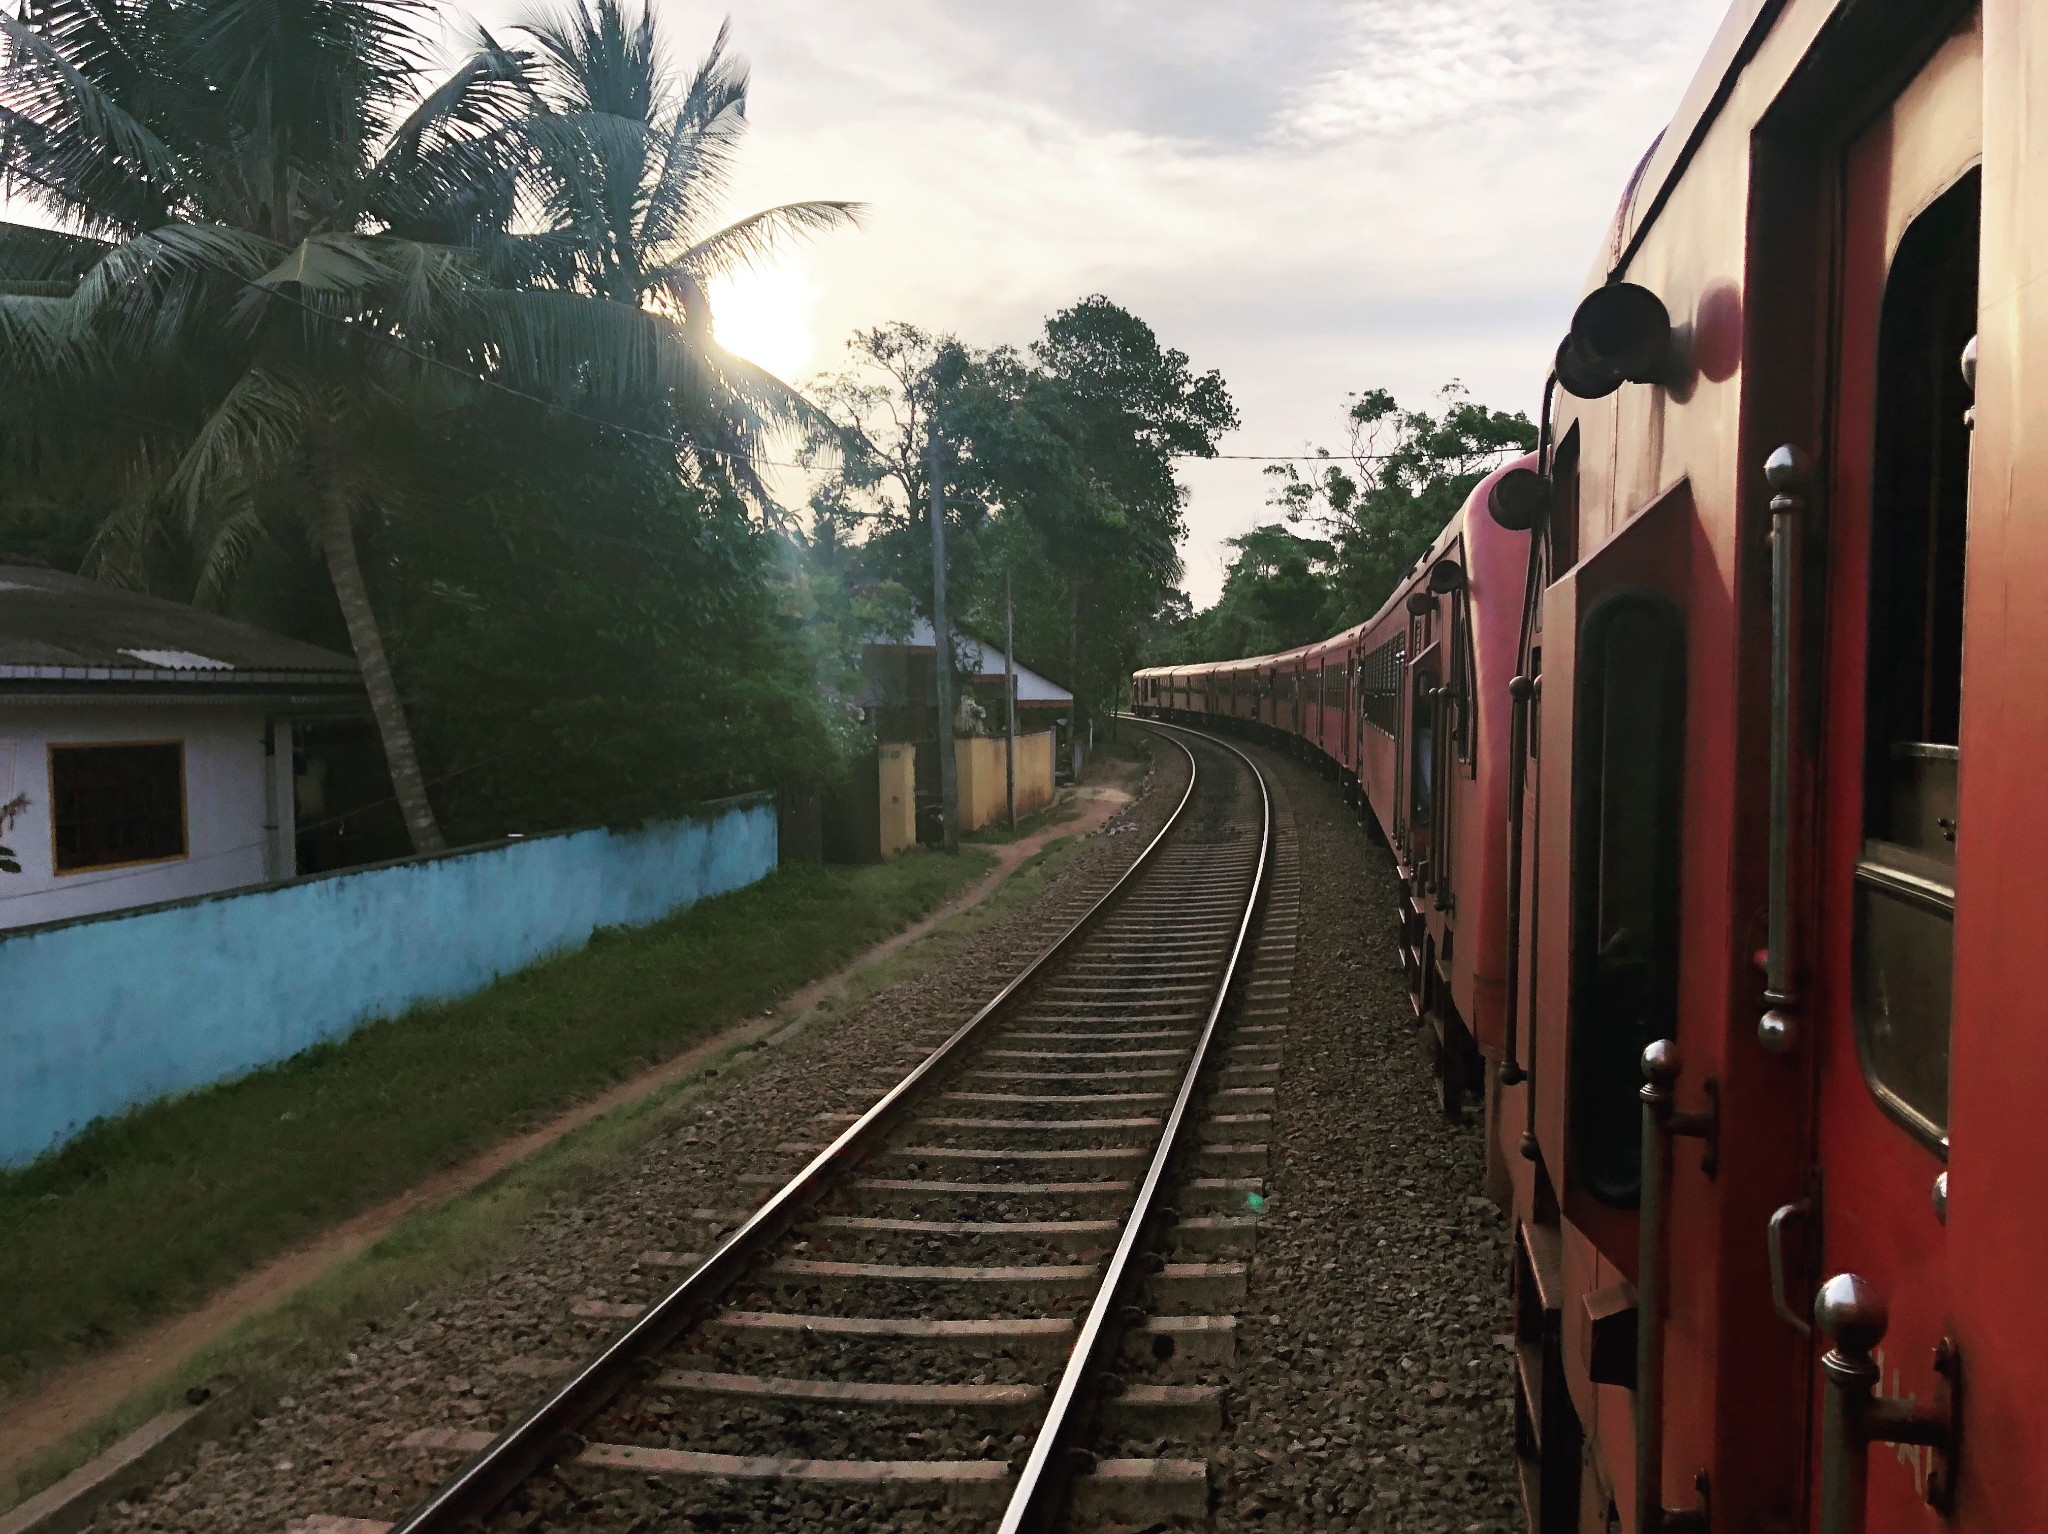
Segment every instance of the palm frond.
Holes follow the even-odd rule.
[[[171,472],[165,488],[189,526],[197,528],[208,504],[224,505],[243,501],[252,485],[285,467],[297,453],[314,404],[306,389],[296,381],[258,367],[245,372],[209,415]]]
[[[771,256],[791,243],[838,228],[858,227],[866,208],[863,204],[844,201],[811,201],[781,205],[756,212],[699,240],[666,262],[658,276],[680,271],[702,276],[721,274]]]
[[[301,182],[292,199],[277,200],[270,210],[273,217],[285,216],[293,199],[314,211],[352,209],[360,200],[360,181],[386,128],[414,93],[426,60],[418,0],[333,0],[329,3],[286,5],[273,0],[204,0],[189,23],[189,65],[218,99],[219,132],[238,158],[279,183],[298,165],[318,165],[324,173],[317,182]]]
[[[526,59],[518,53],[489,44],[471,55],[449,78],[422,98],[391,133],[388,141],[370,166],[372,176],[387,176],[430,144],[460,130],[490,130],[504,127],[526,99]]]
[[[561,109],[589,111],[652,122],[660,107],[661,84],[666,73],[651,8],[643,2],[637,17],[629,16],[619,0],[575,0],[575,4],[536,9],[517,28],[538,44],[547,92]]]
[[[638,233],[643,243],[657,249],[688,237],[728,192],[732,168],[747,126],[745,108],[750,79],[746,66],[726,53],[731,29],[728,19],[692,79],[663,134],[660,161],[648,190]]]
[[[70,297],[8,292],[0,294],[0,356],[5,358],[5,373],[10,389],[41,390],[56,380],[77,378],[89,370],[94,354],[89,338],[80,329],[77,310]],[[8,415],[18,415],[18,407],[10,407]]]
[[[204,527],[199,530],[198,576],[193,599],[200,606],[217,607],[226,598],[232,579],[255,548],[271,539],[269,530],[254,497],[238,496],[234,500],[213,507]]]
[[[148,588],[149,554],[165,531],[159,510],[154,461],[144,449],[122,465],[123,492],[100,523],[88,545],[81,572],[115,585],[138,590]]]
[[[654,406],[675,392],[694,393],[707,383],[701,359],[674,322],[636,307],[574,293],[535,290],[507,292],[481,291],[476,297],[479,335],[489,337],[476,359],[509,385],[562,398],[577,397],[624,405]]]
[[[32,171],[42,195],[76,212],[94,181],[114,180],[148,193],[147,200],[169,206],[188,179],[188,165],[161,138],[82,71],[60,46],[36,27],[0,11],[0,33],[10,45],[0,81],[0,102],[8,111],[13,126],[8,137],[9,165]],[[34,133],[21,132],[23,125],[33,125]]]

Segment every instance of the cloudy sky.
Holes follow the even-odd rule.
[[[1491,405],[1534,411],[1542,374],[1630,169],[1670,116],[1727,3],[1723,0],[830,0],[734,0],[735,45],[754,64],[753,131],[733,209],[821,195],[866,201],[869,220],[714,295],[725,342],[794,378],[837,363],[854,328],[901,318],[982,344],[1028,341],[1048,312],[1098,290],[1147,318],[1163,339],[1228,378],[1245,421],[1224,451],[1282,452],[1337,439],[1345,393],[1382,385],[1417,403],[1454,377]],[[1221,585],[1221,540],[1267,516],[1258,463],[1192,465],[1188,589],[1205,604]],[[729,7],[697,0],[656,0],[673,49],[694,63]],[[501,20],[517,0],[485,0],[482,11]]]

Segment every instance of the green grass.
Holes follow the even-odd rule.
[[[122,1405],[23,1468],[12,1487],[0,1483],[0,1512],[55,1481],[200,1384],[235,1388],[243,1410],[256,1410],[282,1392],[308,1360],[329,1358],[350,1336],[491,1271],[532,1217],[553,1203],[591,1195],[648,1141],[688,1120],[705,1100],[735,1087],[778,1053],[756,1041],[734,1045],[689,1076],[598,1118],[466,1194],[410,1217],[369,1250],[345,1262],[131,1395]],[[963,960],[980,946],[989,927],[1040,897],[1050,879],[1081,844],[1066,838],[1027,858],[994,895],[903,948],[854,972],[807,1013],[803,1033],[788,1048],[829,1050],[831,1027],[892,984]],[[718,916],[750,895],[774,894],[774,906],[796,904],[817,919],[831,902],[898,893],[895,927],[905,925],[915,898],[933,904],[986,868],[986,858],[969,854],[956,863],[925,853],[879,869],[823,870],[829,890],[793,897],[761,887],[699,907],[664,928]],[[596,956],[611,959],[633,938],[656,939],[662,927],[601,943]],[[792,935],[797,923],[763,924],[752,943]],[[809,885],[819,870],[779,873],[775,883]],[[36,1282],[46,1285],[65,1276],[39,1263]],[[890,914],[861,911],[876,929],[890,925]],[[840,966],[820,959],[820,973]]]
[[[462,1001],[418,1009],[239,1080],[98,1123],[58,1152],[0,1180],[0,1385],[15,1386],[215,1291],[260,1262],[664,1059],[841,966],[928,911],[990,867],[988,855],[916,853],[884,866],[783,868],[764,881],[646,928],[602,931],[586,949],[537,965]]]

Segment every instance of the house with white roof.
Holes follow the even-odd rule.
[[[935,643],[931,621],[918,617],[904,638],[879,637],[869,642],[863,659],[862,705],[872,710],[930,711],[935,705]],[[991,728],[1000,732],[1004,724],[1001,708],[1006,676],[1004,652],[958,630],[953,637],[955,663],[962,680],[987,712]],[[1073,707],[1072,693],[1020,662],[1012,662],[1020,734],[1064,727]],[[888,738],[911,739],[934,734],[928,719],[919,729],[906,726]]]
[[[295,730],[308,721],[367,712],[361,676],[354,659],[187,606],[45,568],[0,564],[0,843],[12,850],[21,872],[0,874],[0,928],[10,929],[242,888],[296,875]]]

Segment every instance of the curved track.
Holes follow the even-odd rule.
[[[1146,1319],[1146,1307],[1171,1310],[1176,1283],[1194,1294],[1232,1264],[1168,1264],[1152,1248],[1174,1216],[1160,1196],[1177,1179],[1228,1169],[1231,1147],[1202,1142],[1196,1131],[1199,1097],[1230,1071],[1210,1047],[1244,965],[1273,847],[1273,811],[1259,770],[1233,746],[1166,726],[1191,771],[1181,805],[1128,871],[1058,940],[866,1110],[824,1117],[845,1124],[827,1144],[777,1147],[808,1159],[706,1257],[664,1258],[688,1273],[513,1427],[498,1436],[394,1527],[401,1534],[576,1522],[577,1486],[608,1477],[654,1478],[693,1501],[691,1485],[885,1501],[935,1499],[981,1509],[1006,1534],[1049,1526],[1071,1498],[1112,1512],[1206,1495],[1201,1461],[1093,1460],[1081,1447],[1097,1409],[1170,1411],[1183,1404],[1170,1390],[1125,1388],[1108,1369],[1135,1329],[1170,1349],[1186,1318]]]

